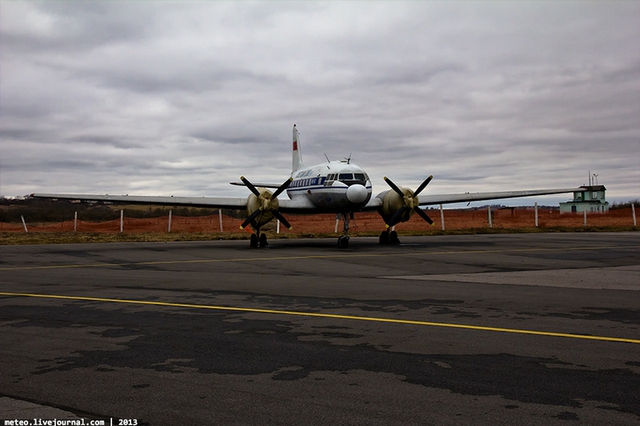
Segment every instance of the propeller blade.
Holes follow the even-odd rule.
[[[272,198],[276,198],[286,189],[287,189],[290,184],[293,180],[293,178],[290,178],[284,182],[273,194]]]
[[[280,211],[274,211],[273,213],[276,218],[286,227],[290,230],[292,229],[292,227],[288,221],[278,212]]]
[[[386,225],[389,228],[396,225],[399,221],[400,218],[405,211],[407,207],[403,206],[401,208],[397,210]]]
[[[430,182],[433,178],[433,175],[430,175],[418,188],[414,193],[414,196],[417,196]]]
[[[251,192],[258,197],[260,197],[260,193],[259,192],[254,185],[243,176],[241,176],[240,179]]]
[[[384,179],[387,184],[399,195],[402,197],[404,197],[404,193],[388,178],[385,175]]]
[[[240,226],[240,229],[243,229],[253,221],[256,217],[262,213],[262,209],[258,209],[252,213]]]
[[[415,208],[414,206],[414,211],[420,216],[428,223],[431,225],[433,225],[433,220],[424,212],[425,211],[417,206]]]

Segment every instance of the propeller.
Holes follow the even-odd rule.
[[[279,206],[277,198],[290,184],[294,180],[291,178],[288,179],[273,193],[267,190],[260,191],[247,179],[243,176],[241,176],[241,180],[245,185],[257,198],[260,207],[253,212],[240,226],[240,229],[244,229],[248,225],[254,221],[257,217],[266,212],[270,213],[280,221],[285,226],[289,229],[291,229],[290,223],[282,216],[278,210]]]
[[[432,174],[424,181],[420,185],[414,192],[409,189],[402,190],[388,178],[384,177],[385,182],[391,187],[391,189],[401,197],[403,205],[393,214],[386,224],[387,228],[389,228],[395,225],[401,221],[404,214],[408,211],[417,213],[420,217],[431,225],[433,225],[433,221],[419,206],[419,201],[418,197],[419,193],[423,191],[433,178]]]

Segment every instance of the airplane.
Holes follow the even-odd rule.
[[[245,186],[250,192],[248,198],[234,197],[195,197],[149,196],[74,194],[55,194],[33,193],[30,197],[44,199],[63,199],[89,201],[100,201],[117,203],[233,209],[247,209],[247,218],[240,226],[240,230],[250,226],[253,231],[250,240],[250,247],[268,247],[267,237],[260,229],[274,218],[291,230],[291,226],[283,214],[306,214],[335,213],[343,218],[343,233],[338,239],[338,248],[348,248],[350,222],[355,212],[368,211],[378,211],[386,225],[379,238],[380,244],[400,244],[395,226],[410,219],[414,213],[433,226],[433,221],[420,206],[567,193],[580,191],[580,188],[530,190],[434,195],[418,197],[434,177],[428,176],[415,190],[398,186],[388,177],[383,178],[390,188],[372,197],[372,185],[370,177],[363,169],[352,162],[350,158],[338,161],[329,161],[308,167],[302,161],[299,133],[294,123],[292,146],[292,171],[290,177],[281,184],[265,183],[253,183],[243,176],[239,177],[241,181],[230,184]],[[288,199],[278,200],[279,196],[286,191]]]

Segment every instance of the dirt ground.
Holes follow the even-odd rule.
[[[180,233],[237,233],[242,220],[223,215],[221,231],[219,214],[209,216],[193,217],[172,216],[171,232]],[[282,226],[279,232],[298,234],[321,233],[334,233],[336,226],[336,214],[322,214],[320,215],[286,215],[293,228],[289,230]],[[489,227],[488,214],[487,209],[444,210],[444,221],[446,230],[481,228]],[[534,208],[504,208],[492,211],[492,228],[526,228],[535,226]],[[561,214],[556,210],[538,208],[538,227],[584,227],[584,214]],[[607,213],[593,213],[587,215],[587,226],[633,226],[632,209],[611,210]],[[169,232],[168,216],[150,219],[124,218],[123,233],[155,233]],[[384,230],[384,224],[379,214],[374,213],[356,213],[351,225],[351,232],[379,232]],[[410,221],[397,225],[397,231],[425,231],[442,229],[441,217],[438,208],[426,211],[435,222],[432,228],[415,214]],[[78,219],[76,226],[76,232],[107,233],[120,233],[120,219],[103,222],[91,222]],[[74,232],[74,221],[51,223],[30,223],[26,217],[28,232]],[[0,223],[0,232],[25,232],[22,223]],[[276,230],[276,223],[270,223],[262,230]],[[338,232],[342,233],[342,220],[339,221]]]

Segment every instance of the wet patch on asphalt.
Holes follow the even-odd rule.
[[[180,374],[185,373],[243,375],[271,374],[273,380],[299,380],[308,378],[312,372],[339,372],[345,374],[357,370],[391,374],[408,383],[427,387],[447,389],[455,393],[480,396],[497,395],[512,401],[579,408],[586,401],[596,401],[606,404],[607,409],[631,413],[640,416],[640,407],[636,395],[640,375],[628,369],[591,370],[548,358],[520,356],[505,353],[462,355],[440,354],[416,354],[391,351],[368,343],[341,344],[341,340],[359,339],[363,336],[345,327],[331,329],[325,328],[301,332],[295,323],[282,318],[276,320],[243,318],[236,321],[238,313],[212,312],[196,316],[164,311],[119,309],[115,312],[95,308],[97,304],[75,302],[46,308],[29,306],[4,306],[0,317],[14,319],[3,327],[40,327],[50,329],[63,329],[73,324],[106,328],[100,335],[104,339],[132,337],[117,344],[119,350],[82,350],[82,342],[67,356],[39,360],[40,364],[31,374],[37,374],[86,368],[106,374],[117,368],[143,369]],[[571,412],[560,413],[558,418],[573,420]]]

